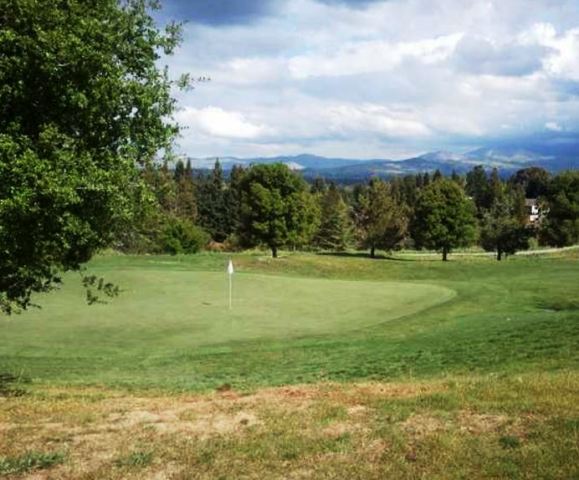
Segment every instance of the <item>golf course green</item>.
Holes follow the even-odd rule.
[[[0,319],[0,371],[17,373],[40,383],[204,390],[227,384],[240,388],[325,380],[386,379],[500,371],[542,371],[578,365],[579,333],[577,291],[579,272],[576,250],[540,257],[513,258],[500,263],[488,257],[458,257],[447,263],[435,258],[370,259],[356,255],[287,254],[275,260],[258,253],[234,254],[233,305],[229,311],[227,264],[229,257],[218,253],[187,256],[142,256],[104,255],[88,264],[88,272],[118,284],[122,291],[119,297],[88,307],[78,273],[66,274],[62,290],[37,296],[34,300],[43,307]]]
[[[445,302],[455,295],[449,288],[420,283],[353,281],[283,277],[239,273],[234,276],[232,309],[228,304],[228,279],[226,273],[160,270],[121,270],[107,275],[107,279],[115,282],[125,288],[120,296],[109,303],[86,307],[80,285],[70,277],[64,288],[57,295],[45,295],[42,309],[28,311],[2,326],[3,337],[8,343],[20,345],[19,352],[33,355],[41,351],[55,355],[73,355],[80,347],[98,355],[146,349],[152,352],[168,349],[183,349],[248,340],[290,338],[326,334],[334,334],[367,327],[418,312],[431,306]]]

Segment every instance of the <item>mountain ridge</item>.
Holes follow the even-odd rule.
[[[505,176],[523,168],[540,167],[552,173],[556,173],[562,170],[579,168],[579,151],[564,155],[556,153],[534,151],[530,149],[502,147],[483,147],[464,153],[456,153],[443,150],[428,152],[418,156],[400,160],[382,159],[369,159],[365,160],[327,157],[309,154],[289,155],[285,156],[245,158],[229,157],[218,158],[226,171],[237,165],[284,163],[307,178],[314,178],[318,176],[341,181],[354,181],[365,180],[373,176],[386,177],[439,170],[447,176],[454,171],[459,174],[464,174],[477,165],[482,165],[488,169],[496,168]],[[212,168],[217,157],[211,157],[203,159],[190,158],[193,168],[200,170]]]

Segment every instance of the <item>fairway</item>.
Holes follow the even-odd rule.
[[[242,388],[324,380],[382,379],[498,371],[526,372],[576,365],[579,336],[575,285],[579,279],[575,252],[563,252],[562,257],[516,258],[500,264],[489,258],[474,257],[445,263],[438,260],[384,260],[297,254],[274,260],[258,254],[236,254],[232,310],[228,310],[228,278],[225,269],[229,257],[217,254],[189,256],[101,256],[90,263],[88,271],[120,285],[122,294],[108,303],[87,306],[78,273],[66,275],[63,290],[34,298],[43,307],[0,320],[0,371],[14,372],[44,383],[147,387],[205,391],[227,383]]]
[[[296,278],[241,273],[234,276],[233,309],[228,309],[228,279],[225,273],[160,270],[116,271],[107,275],[107,279],[117,282],[124,290],[121,296],[108,303],[87,307],[78,280],[71,275],[62,291],[44,298],[42,309],[30,311],[1,323],[2,335],[10,349],[21,354],[57,356],[76,355],[81,348],[83,356],[123,353],[135,349],[153,354],[168,349],[183,349],[248,340],[279,339],[331,334],[360,329],[414,313],[451,299],[455,293],[448,288],[426,284],[399,282],[378,282]]]

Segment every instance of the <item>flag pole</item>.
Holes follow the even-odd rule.
[[[229,274],[229,310],[233,309],[232,308],[232,274]]]
[[[229,279],[229,310],[233,309],[232,308],[232,279],[234,271],[233,264],[231,258],[229,260],[227,271]]]

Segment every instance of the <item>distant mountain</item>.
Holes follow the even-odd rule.
[[[552,152],[500,146],[480,148],[463,154],[444,151],[430,152],[416,157],[403,160],[391,160],[385,159],[365,160],[330,158],[307,154],[287,156],[249,158],[243,159],[232,157],[225,157],[219,159],[225,171],[236,165],[284,163],[294,170],[299,171],[307,178],[314,178],[318,176],[342,182],[349,182],[363,181],[374,176],[385,178],[393,176],[440,170],[444,175],[449,175],[454,171],[460,174],[468,172],[476,165],[483,165],[487,168],[498,168],[503,176],[509,175],[520,169],[532,166],[542,167],[553,173],[566,169],[579,169],[579,146],[575,152],[568,149],[563,152],[557,151]],[[199,169],[211,168],[215,162],[214,158],[191,159],[193,167]]]
[[[218,158],[224,169],[229,169],[236,165],[264,164],[279,163],[287,164],[292,169],[297,170],[330,168],[338,168],[349,165],[359,163],[361,160],[351,159],[330,158],[308,154],[302,154],[293,156],[260,157],[254,158],[221,157],[190,158],[193,168],[201,169],[206,168],[212,168],[217,158]]]

